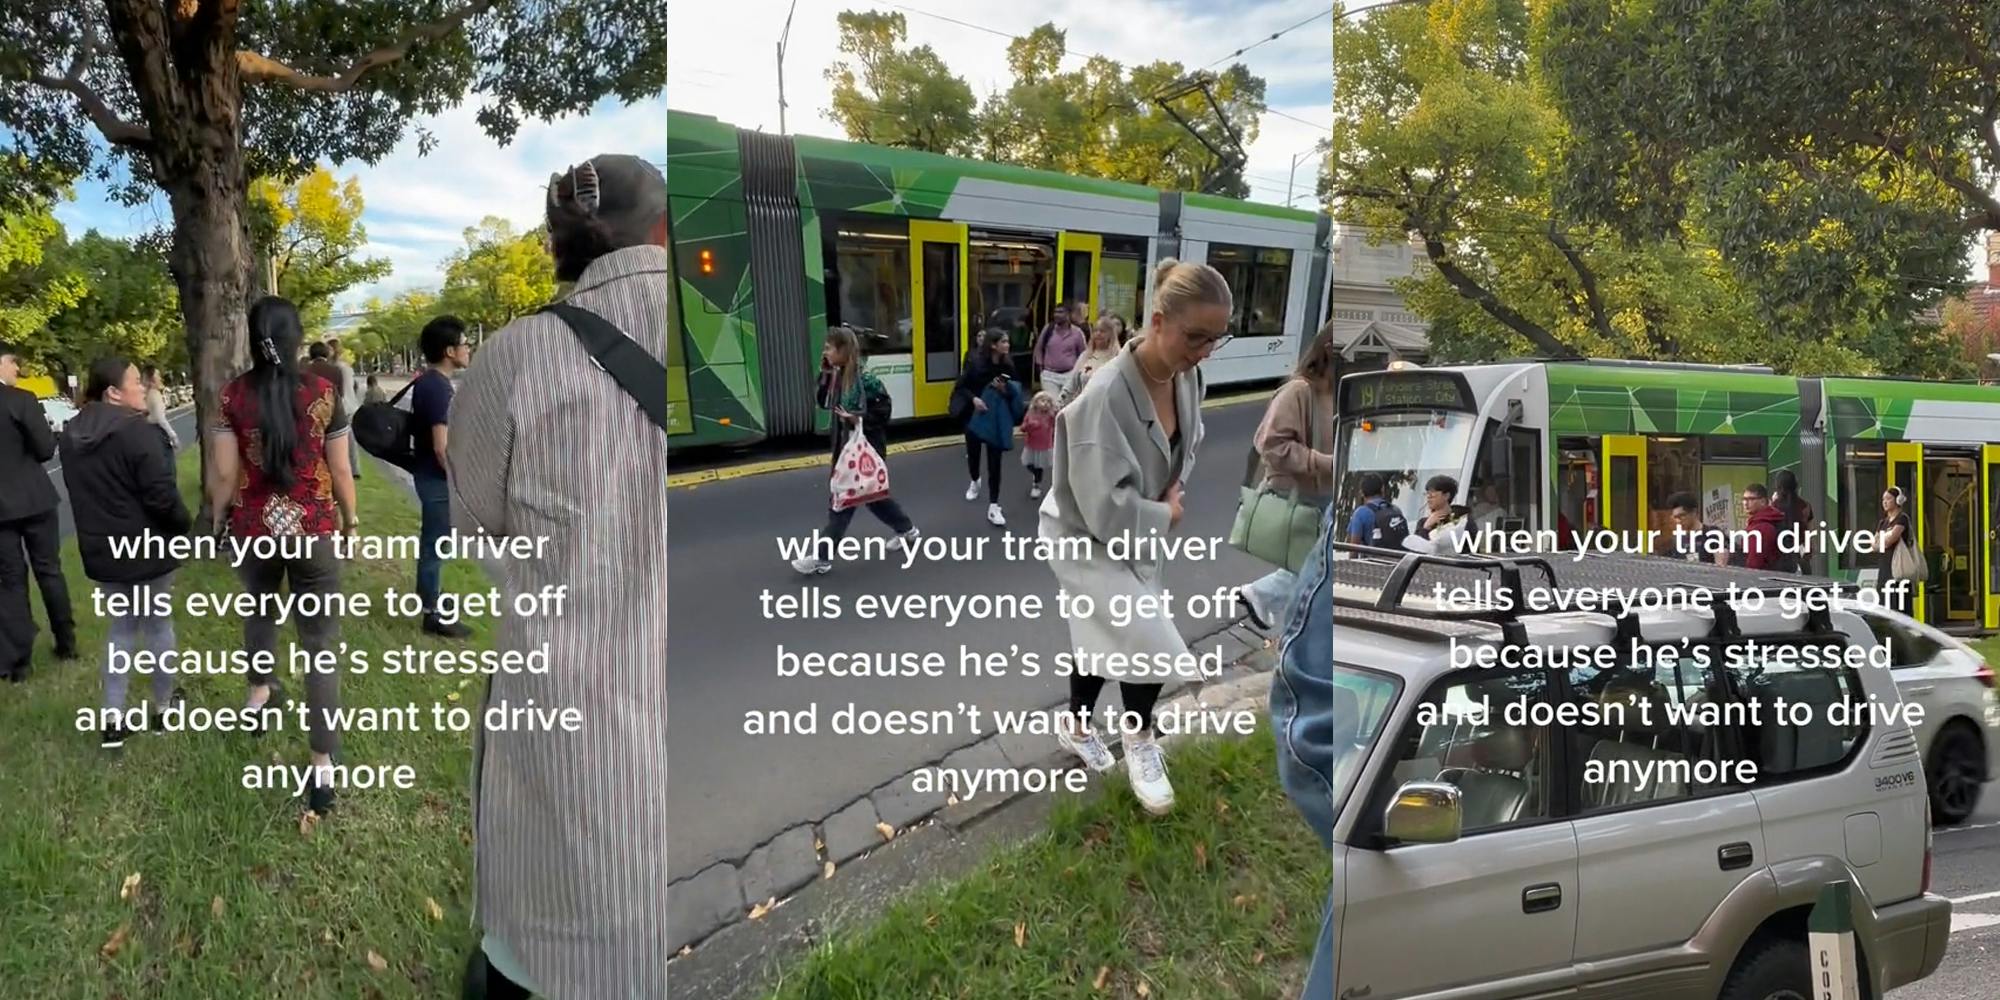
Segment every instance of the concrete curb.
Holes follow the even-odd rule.
[[[696,948],[718,933],[785,906],[789,893],[833,878],[843,867],[928,828],[940,828],[957,835],[1025,800],[1068,793],[987,793],[963,802],[939,792],[918,792],[911,786],[917,772],[937,767],[1009,767],[1024,771],[1082,766],[1046,737],[992,735],[886,783],[819,820],[801,822],[736,859],[717,862],[668,883],[668,946],[679,962],[699,953]],[[1218,678],[1183,685],[1159,705],[1161,715],[1199,708],[1232,712],[1251,708],[1260,728],[1277,655],[1276,642],[1239,619],[1188,644],[1192,647],[1214,644],[1222,649],[1227,666]],[[1164,735],[1161,744],[1170,748],[1187,737]]]
[[[693,488],[701,485],[788,471],[824,466],[829,461],[826,454],[816,453],[796,457],[750,462],[716,468],[696,470],[669,475],[668,486],[669,490]],[[959,435],[946,435],[889,445],[889,457],[960,444],[964,438]],[[1204,410],[1270,399],[1269,390],[1207,399],[1201,404]]]

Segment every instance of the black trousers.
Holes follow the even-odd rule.
[[[527,1000],[533,995],[497,970],[492,968],[481,948],[476,946],[462,981],[462,1000]]]
[[[985,479],[990,504],[1000,502],[1001,473],[1004,451],[987,444],[968,431],[965,438],[967,448],[968,478],[974,481],[980,480],[980,457],[982,449],[986,452],[986,474]]]
[[[864,505],[874,516],[898,535],[904,534],[914,526],[912,520],[892,496]],[[828,551],[830,555],[831,543],[836,543],[846,535],[860,507],[849,507],[843,510],[829,510],[829,519],[822,535],[829,540]]]
[[[73,648],[75,639],[75,623],[60,559],[60,526],[58,512],[54,509],[42,514],[0,523],[0,659],[7,664],[21,663],[29,658],[38,630],[32,614],[27,580],[31,573],[40,588],[51,631],[59,648]]]
[[[1155,683],[1130,683],[1121,681],[1119,685],[1124,713],[1137,715],[1141,721],[1140,731],[1151,732],[1154,726],[1153,711],[1164,685]],[[1088,713],[1093,710],[1106,680],[1103,676],[1072,674],[1070,681],[1070,709],[1077,713]]]

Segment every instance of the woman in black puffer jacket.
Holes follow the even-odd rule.
[[[108,645],[103,674],[103,709],[123,711],[129,671],[113,669],[115,656],[124,668],[134,653],[167,654],[175,649],[171,599],[173,578],[180,561],[166,552],[166,541],[186,534],[192,521],[180,495],[173,466],[156,427],[147,418],[146,391],[137,368],[121,357],[98,360],[89,370],[83,409],[66,424],[60,438],[60,454],[84,571],[107,601],[117,602],[108,618]],[[170,672],[152,672],[152,698],[147,729],[158,729],[160,712],[182,696]],[[100,731],[101,747],[120,748],[129,730],[107,714]]]

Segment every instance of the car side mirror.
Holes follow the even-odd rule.
[[[1461,793],[1457,786],[1440,782],[1410,782],[1401,786],[1385,813],[1384,836],[1392,842],[1419,844],[1439,844],[1456,842],[1460,837],[1463,823]]]

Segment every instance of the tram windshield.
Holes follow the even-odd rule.
[[[1404,411],[1345,417],[1340,424],[1338,467],[1341,473],[1336,494],[1338,509],[1343,515],[1361,504],[1360,482],[1365,475],[1375,472],[1384,478],[1386,499],[1402,510],[1412,522],[1417,520],[1424,503],[1424,483],[1437,474],[1459,478],[1469,451],[1475,444],[1478,421],[1473,414],[1444,411]]]

